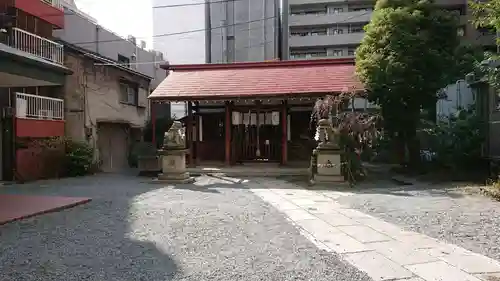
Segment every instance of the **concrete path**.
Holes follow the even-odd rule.
[[[306,190],[294,184],[278,180],[260,180],[258,184],[252,185],[251,190],[261,198],[286,215],[289,219],[301,232],[306,237],[318,247],[327,251],[338,254],[346,261],[367,274],[375,280],[442,281],[500,281],[500,263],[490,258],[416,232],[406,231],[395,225],[338,203],[343,197],[354,196],[349,192]]]

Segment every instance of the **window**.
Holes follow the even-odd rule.
[[[352,8],[351,11],[359,11],[368,12],[374,10],[370,7],[354,7],[356,8]]]
[[[349,48],[347,54],[349,56],[354,56],[356,52],[356,48]]]
[[[318,35],[327,35],[327,29],[325,28],[321,28],[319,29],[315,29],[311,31],[311,35],[315,36]]]
[[[290,58],[295,59],[302,59],[311,58],[326,57],[327,55],[327,50],[325,49],[315,49],[313,50],[291,50],[290,54]]]
[[[129,58],[122,55],[118,54],[118,63],[121,64],[126,65],[124,66],[130,67],[130,60]]]
[[[343,30],[342,29],[338,29],[334,28],[335,29],[331,29],[330,34],[330,35],[334,35],[343,34]]]
[[[290,7],[290,15],[294,16],[295,15],[322,15],[327,14],[327,7],[326,5],[305,7],[301,5],[302,6],[295,6],[295,5]]]
[[[293,36],[310,36],[327,35],[327,28],[303,28],[299,29],[291,29],[290,31],[290,35]]]
[[[306,31],[299,31],[293,30],[291,31],[290,32],[291,36],[308,36],[308,32]]]
[[[349,27],[349,33],[360,33],[364,32],[363,27],[362,25],[352,25],[350,26]]]
[[[138,86],[130,82],[124,81],[120,81],[120,102],[127,104],[134,105],[138,105]]]
[[[334,49],[333,51],[332,49],[332,54],[331,56],[335,57],[339,57],[343,55],[343,53],[341,49]]]
[[[343,12],[343,8],[335,7],[329,7],[328,9],[328,13],[331,14],[336,14],[341,13]]]

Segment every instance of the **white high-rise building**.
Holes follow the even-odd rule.
[[[206,62],[205,53],[205,0],[153,0],[153,49],[163,52],[170,64],[193,64]],[[185,103],[171,103],[171,113],[178,118],[183,117],[186,112],[186,107]],[[180,5],[182,6],[171,7],[175,5]]]

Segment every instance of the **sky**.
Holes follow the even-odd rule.
[[[124,37],[131,35],[135,36],[138,40],[146,40],[148,49],[152,49],[152,34],[153,30],[152,15],[152,0],[74,0],[79,9],[93,17],[98,21],[100,25]]]

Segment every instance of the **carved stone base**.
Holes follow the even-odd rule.
[[[188,172],[177,173],[173,172],[171,173],[162,173],[158,175],[158,179],[154,182],[162,183],[181,184],[187,184],[192,183],[196,180],[192,177],[191,178]]]
[[[314,183],[318,184],[325,183],[345,183],[344,177],[342,176],[323,175],[315,175],[314,180],[313,178]]]

